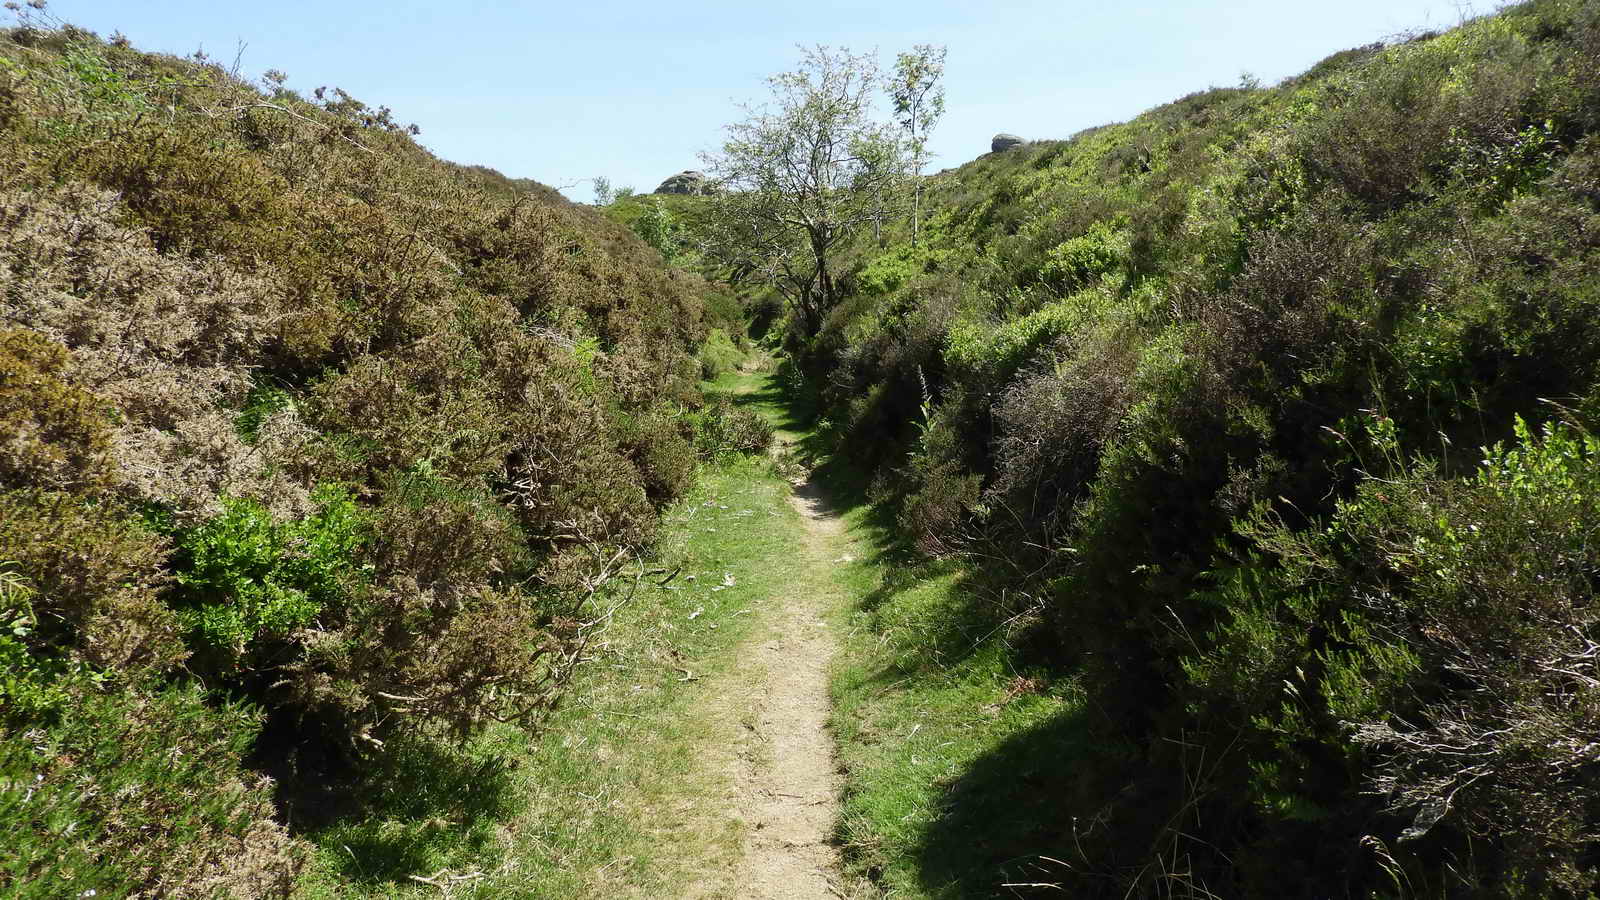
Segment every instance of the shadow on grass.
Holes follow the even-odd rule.
[[[495,826],[516,813],[519,792],[505,757],[470,747],[463,749],[443,741],[418,738],[392,740],[358,780],[347,782],[332,790],[335,802],[324,805],[313,816],[303,805],[300,829],[308,839],[324,847],[342,875],[358,883],[377,884],[406,882],[411,874],[427,875],[449,865],[453,859],[478,858],[493,852]]]
[[[767,375],[755,390],[744,392],[725,392],[725,396],[737,406],[761,414],[776,430],[801,435],[798,449],[804,457],[814,459],[823,456],[826,450],[815,430],[817,419],[814,402],[801,395],[799,391],[786,388],[779,376]]]
[[[1066,890],[1073,896],[1100,896],[1117,889],[1116,865],[1125,863],[1126,851],[1107,852],[1104,844],[1117,842],[1095,816],[1124,802],[1117,794],[1137,777],[1139,767],[1131,754],[1096,739],[1084,704],[1051,719],[1008,737],[973,761],[944,785],[935,819],[920,836],[914,858],[922,888],[934,897],[1011,897]],[[801,435],[797,450],[805,462],[817,464],[801,493],[818,499],[832,512],[852,517],[852,535],[869,547],[867,563],[881,567],[883,578],[855,602],[856,609],[870,617],[911,617],[919,633],[915,648],[870,673],[860,688],[867,695],[885,691],[932,670],[953,668],[996,640],[1005,640],[1012,671],[1026,672],[1049,660],[1048,671],[1060,671],[1044,625],[1020,626],[1016,598],[1007,596],[972,560],[931,560],[908,545],[891,506],[871,503],[869,478],[860,460],[837,452],[818,434],[811,399],[784,389],[778,378],[770,378],[749,392],[733,395],[733,401],[763,415],[779,429]],[[954,574],[955,582],[921,597],[904,596]],[[1098,872],[1085,863],[1090,859],[1100,860]]]
[[[1091,818],[1113,798],[1095,792],[1104,789],[1106,767],[1125,765],[1094,743],[1088,718],[1080,707],[1013,736],[974,761],[946,787],[937,817],[920,840],[917,859],[920,881],[930,895],[944,897],[1030,897],[1042,891],[1069,889],[1072,896],[1096,896],[1110,880],[1083,872],[1079,847],[1093,829]],[[1033,889],[1019,889],[1005,885],[1030,885]]]

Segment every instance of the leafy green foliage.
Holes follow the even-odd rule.
[[[1049,250],[1039,276],[1056,291],[1068,291],[1091,284],[1103,275],[1112,271],[1123,261],[1127,252],[1122,246],[1126,242],[1103,223],[1096,223],[1087,233],[1064,242]]]
[[[702,377],[707,380],[712,380],[723,374],[734,370],[743,359],[745,354],[736,347],[726,332],[721,329],[712,329],[709,333],[700,353]]]
[[[266,420],[274,414],[293,407],[294,396],[285,390],[268,387],[262,387],[252,391],[243,408],[235,419],[235,426],[241,438],[249,443],[254,443],[259,439],[262,426]]]
[[[634,220],[632,227],[641,240],[658,251],[667,262],[671,263],[683,252],[680,233],[680,225],[669,209],[657,198],[652,198],[652,202],[647,205],[644,214]]]
[[[347,592],[359,586],[358,551],[366,537],[365,520],[348,495],[337,487],[323,487],[312,495],[318,511],[301,521],[276,523],[267,509],[252,499],[222,498],[222,514],[176,536],[176,601],[194,649],[224,675],[235,671],[244,657],[259,649],[263,641],[282,641],[295,629],[310,623],[326,606],[342,603]]]
[[[39,625],[32,604],[34,593],[24,580],[6,565],[0,566],[0,716],[25,719],[39,717],[58,709],[68,699],[59,682],[67,667],[58,658],[34,655],[28,641]]]

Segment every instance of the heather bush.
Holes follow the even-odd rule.
[[[1581,896],[1593,886],[1589,807],[1578,775],[1536,789],[1521,765],[1578,766],[1555,758],[1588,730],[1579,687],[1537,681],[1538,660],[1565,658],[1588,627],[1580,611],[1510,626],[1541,607],[1509,571],[1557,584],[1555,569],[1525,553],[1577,559],[1548,535],[1582,532],[1582,510],[1519,509],[1483,485],[1471,448],[1510,440],[1516,418],[1544,419],[1556,402],[1586,423],[1600,406],[1594,237],[1600,205],[1594,158],[1600,13],[1587,0],[1535,0],[1434,33],[1344,52],[1280,86],[1206,90],[1121,123],[979,159],[929,180],[930,232],[918,251],[861,247],[846,296],[796,362],[840,453],[862,468],[904,536],[927,554],[964,556],[987,591],[1033,599],[1034,638],[1014,651],[1019,665],[1041,657],[1085,687],[1097,735],[1140,748],[1138,766],[1107,759],[1084,767],[1104,805],[1063,811],[1096,825],[1057,850],[1079,870],[1068,886],[1086,896],[1160,895],[1175,883],[1226,896],[1365,894]],[[1523,610],[1495,613],[1500,643],[1405,600],[1413,590],[1442,591],[1458,578],[1462,592],[1498,584]],[[1500,530],[1466,569],[1435,554],[1439,516]],[[1550,448],[1577,482],[1588,460],[1567,437],[1523,435],[1523,466]],[[1529,724],[1470,747],[1487,768],[1440,775],[1458,737],[1492,733],[1519,715]],[[1392,422],[1389,456],[1375,455],[1360,436],[1371,422]],[[1442,640],[1475,653],[1484,671],[1434,645]]]
[[[128,514],[76,495],[38,490],[0,490],[0,547],[4,547],[11,570],[23,579],[35,595],[31,605],[35,624],[24,641],[34,652],[80,658],[102,668],[166,670],[186,657],[175,616],[157,595],[165,580],[162,567],[168,552],[163,541]]]
[[[696,452],[690,431],[692,424],[686,420],[683,408],[669,409],[663,404],[642,413],[618,418],[618,443],[621,450],[639,470],[646,493],[653,503],[663,504],[686,493],[693,484],[696,467]]]
[[[0,448],[0,488],[45,487],[63,490],[100,488],[110,479],[110,417],[103,401],[64,380],[68,354],[64,347],[33,331],[13,329],[0,332],[0,428],[7,436]]]
[[[622,563],[647,550],[660,510],[689,488],[696,458],[681,410],[694,408],[707,325],[699,276],[662,267],[659,254],[618,223],[568,204],[547,187],[433,159],[392,116],[333,88],[304,98],[272,81],[260,90],[207,61],[145,54],[29,13],[0,38],[0,395],[0,652],[9,786],[26,763],[47,774],[55,825],[17,854],[5,889],[26,896],[51,895],[50,872],[82,871],[85,891],[148,896],[272,896],[289,891],[297,865],[270,817],[269,788],[241,764],[252,743],[255,765],[282,759],[280,801],[359,777],[387,741],[463,740],[493,719],[533,726],[557,702],[586,642],[586,604]],[[132,788],[170,759],[176,763],[143,794]],[[723,302],[719,351],[737,323]],[[26,786],[0,803],[17,815]],[[132,836],[157,832],[143,850]]]
[[[753,411],[739,408],[732,399],[722,395],[712,395],[705,407],[689,414],[689,426],[692,430],[694,446],[702,457],[711,458],[730,453],[764,454],[770,446],[773,438],[773,427],[762,417]]]
[[[1583,771],[1593,763],[1582,735],[1592,730],[1593,590],[1586,539],[1595,515],[1595,438],[1565,426],[1549,426],[1537,435],[1519,420],[1516,445],[1491,447],[1475,475],[1449,480],[1400,457],[1390,422],[1377,420],[1375,452],[1397,470],[1367,480],[1326,526],[1295,530],[1264,505],[1239,526],[1263,552],[1226,570],[1218,600],[1230,611],[1204,655],[1185,662],[1195,700],[1213,727],[1246,742],[1251,798],[1262,816],[1330,822],[1360,818],[1407,865],[1412,883],[1444,891],[1530,892],[1541,896],[1582,896],[1594,886],[1590,858],[1596,801]],[[1486,835],[1469,863],[1433,868]],[[1382,800],[1386,818],[1357,798],[1356,788]]]
[[[1118,435],[1119,427],[1133,400],[1132,374],[1138,358],[1131,352],[1136,343],[1126,331],[1110,330],[1099,333],[1081,333],[1064,342],[1055,362],[1011,383],[994,405],[995,436],[992,442],[994,473],[985,503],[1002,511],[1001,519],[1020,525],[1031,538],[1048,547],[1068,526],[1076,502],[1082,499],[1093,482],[1101,454]]]

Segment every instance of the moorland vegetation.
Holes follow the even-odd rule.
[[[992,847],[988,890],[1015,859],[1049,860],[1037,878],[1079,896],[1591,896],[1600,884],[1597,691],[1600,344],[1600,5],[1582,0],[1532,0],[1459,25],[1338,53],[1282,84],[1209,88],[1121,123],[991,154],[926,181],[920,231],[863,232],[834,258],[830,306],[789,316],[790,387],[817,408],[821,451],[864,468],[873,503],[924,556],[959,561],[968,638],[1000,633],[1015,671],[1082,691],[1071,739],[1041,740],[1029,778],[1049,788],[1023,841]],[[871,872],[881,835],[855,822],[843,834]],[[955,820],[982,798],[951,789],[941,816]]]
[[[386,756],[464,740],[492,721],[534,725],[559,701],[594,624],[590,599],[651,544],[661,510],[690,488],[699,458],[742,445],[759,451],[767,432],[727,405],[702,409],[700,352],[723,366],[743,323],[706,308],[701,278],[671,267],[625,228],[538,185],[434,159],[392,115],[331,88],[298,95],[277,71],[252,84],[214,60],[154,55],[52,20],[35,1],[0,36],[0,809],[0,892],[10,896],[279,896],[294,890],[308,856],[300,831],[359,811]]]
[[[733,398],[705,398],[697,382],[730,373],[753,334],[786,357],[780,376],[791,410],[812,413],[803,451],[858,484],[895,570],[862,599],[858,652],[893,657],[845,701],[908,694],[906,737],[842,726],[845,742],[969,741],[962,769],[925,784],[899,772],[850,771],[840,837],[851,865],[868,876],[912,866],[928,895],[993,894],[1026,860],[1027,884],[1084,897],[1575,897],[1600,893],[1600,549],[1600,2],[1529,0],[1477,19],[1338,53],[1281,84],[1213,88],[1066,140],[1032,142],[923,178],[925,126],[900,133],[872,121],[860,57],[819,51],[774,85],[804,118],[807,90],[832,84],[851,100],[808,222],[784,232],[761,224],[785,198],[737,154],[769,141],[760,118],[736,126],[709,196],[607,195],[603,211],[569,204],[546,187],[433,159],[391,115],[332,89],[300,96],[276,72],[251,85],[212,60],[147,54],[26,11],[0,38],[0,744],[0,833],[19,836],[0,864],[0,888],[18,895],[287,896],[303,885],[306,828],[359,810],[386,758],[464,740],[494,721],[537,724],[562,695],[594,625],[592,600],[652,545],[662,509],[691,489],[698,459],[764,448],[771,432]],[[876,783],[932,794],[928,831],[905,839],[858,801]],[[940,702],[982,706],[978,729],[929,700],[975,656],[1010,685],[999,702],[964,686]]]

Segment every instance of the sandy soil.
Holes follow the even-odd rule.
[[[837,814],[841,783],[826,722],[829,712],[827,667],[837,645],[823,617],[840,602],[826,574],[832,565],[842,527],[810,485],[802,485],[791,499],[807,523],[806,548],[810,570],[821,574],[814,585],[797,585],[772,620],[769,633],[758,645],[758,657],[767,677],[756,706],[751,729],[763,752],[747,754],[740,780],[747,831],[743,878],[756,898],[805,898],[842,896],[837,884],[838,854],[828,842]]]

